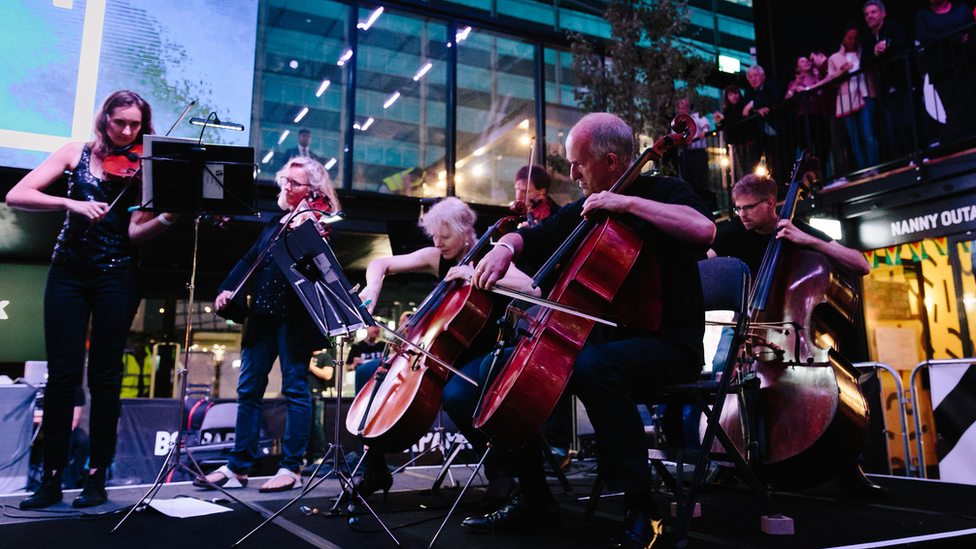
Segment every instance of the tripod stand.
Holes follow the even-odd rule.
[[[272,254],[322,333],[329,336],[339,336],[340,349],[335,361],[337,390],[335,395],[336,409],[334,441],[326,454],[313,473],[310,481],[316,477],[323,464],[332,456],[333,469],[313,482],[309,482],[300,494],[234,544],[235,547],[281,514],[331,476],[338,479],[343,490],[353,494],[380,524],[397,545],[401,544],[359,493],[353,489],[352,478],[339,437],[341,425],[340,421],[342,376],[343,371],[341,359],[344,340],[361,327],[376,325],[352,290],[329,246],[323,240],[311,223],[304,223],[272,245]],[[343,498],[339,497],[326,516],[342,516],[341,503]]]
[[[329,444],[329,448],[325,455],[313,472],[309,481],[299,495],[294,498],[231,546],[237,547],[252,535],[276,518],[331,476],[339,480],[343,492],[351,494],[358,499],[360,504],[366,508],[399,547],[400,542],[358,492],[354,490],[352,480],[354,471],[350,470],[346,459],[346,455],[340,441],[341,413],[341,394],[343,370],[341,358],[343,354],[344,342],[348,335],[337,338],[339,342],[339,351],[334,361],[334,367],[336,374],[334,441]],[[328,517],[338,517],[347,514],[340,508],[343,502],[341,493],[331,509],[323,514]],[[315,479],[323,465],[329,461],[330,454],[332,458],[332,469],[317,479]]]
[[[187,322],[185,334],[183,369],[176,371],[175,375],[180,376],[180,392],[179,401],[180,413],[178,422],[179,430],[177,440],[170,450],[152,486],[141,499],[138,503],[134,504],[120,521],[111,531],[112,534],[125,522],[132,513],[151,502],[169,474],[175,470],[179,470],[200,478],[204,477],[202,470],[191,454],[186,452],[194,468],[189,467],[182,462],[182,452],[185,441],[185,402],[188,376],[185,370],[189,362],[189,357],[192,328],[192,319],[195,291],[195,282],[199,237],[199,229],[202,216],[196,216],[194,230],[194,241],[190,281],[188,285],[189,295],[187,306]],[[256,511],[254,508],[237,498],[220,486],[211,485],[230,498]]]

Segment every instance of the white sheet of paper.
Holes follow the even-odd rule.
[[[173,499],[153,499],[149,506],[168,516],[178,518],[184,518],[200,516],[232,511],[233,509],[210,502],[191,498],[177,498]]]

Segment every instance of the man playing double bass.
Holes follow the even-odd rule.
[[[611,489],[624,491],[625,518],[611,545],[620,548],[650,548],[663,532],[661,516],[653,503],[644,429],[636,404],[657,385],[696,380],[703,361],[702,339],[704,330],[703,299],[695,254],[705,253],[716,232],[710,213],[684,180],[639,176],[623,195],[607,192],[627,170],[634,156],[633,132],[621,119],[608,113],[588,114],[570,131],[567,141],[567,158],[571,164],[571,178],[579,183],[585,198],[563,208],[535,226],[506,235],[476,268],[473,283],[480,288],[490,288],[518,257],[540,264],[549,257],[585,217],[611,213],[643,237],[642,257],[649,253],[660,267],[660,303],[652,306],[662,310],[660,327],[653,331],[640,329],[640,322],[628,323],[628,328],[596,329],[575,360],[568,388],[585,405],[596,434],[601,460],[601,468]],[[541,452],[528,448],[507,456],[503,459],[516,461],[522,495],[492,514],[465,519],[464,527],[487,534],[556,526],[559,510],[544,478]],[[621,295],[623,301],[640,301],[635,294]],[[459,426],[472,418],[452,417]],[[615,314],[616,299],[609,312]]]
[[[753,277],[757,275],[770,238],[775,233],[777,238],[785,239],[797,245],[824,254],[833,264],[861,277],[869,273],[870,267],[860,252],[843,246],[822,232],[802,222],[779,221],[776,207],[777,183],[769,177],[749,174],[734,184],[732,191],[734,210],[738,217],[719,225],[715,239],[708,253],[709,257],[727,256],[739,258],[748,265]]]

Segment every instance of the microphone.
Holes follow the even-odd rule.
[[[193,125],[218,128],[244,132],[245,126],[241,124],[230,122],[221,122],[215,114],[212,121],[208,121],[207,119],[199,118],[190,118],[189,123]]]

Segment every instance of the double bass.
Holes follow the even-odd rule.
[[[494,443],[512,449],[519,449],[532,441],[552,411],[568,383],[576,357],[582,349],[597,321],[553,308],[544,308],[539,315],[529,320],[528,334],[521,339],[481,399],[473,425],[491,436]],[[611,215],[599,221],[584,220],[533,278],[537,288],[554,269],[563,269],[547,300],[599,315],[618,300],[636,301],[634,296],[621,291],[633,269],[640,281],[644,299],[637,304],[645,315],[642,327],[653,331],[660,326],[662,312],[660,270],[651,253],[641,253],[643,243],[641,236]],[[696,133],[696,125],[690,116],[680,114],[672,123],[672,133],[660,139],[637,158],[609,191],[622,194],[636,178],[647,161],[658,160],[669,147],[690,142]]]
[[[440,282],[406,323],[404,341],[391,356],[384,359],[376,373],[358,393],[350,406],[346,420],[346,429],[361,439],[371,448],[387,453],[398,452],[410,447],[429,430],[441,405],[441,393],[452,373],[449,367],[487,325],[492,309],[492,300],[490,294],[458,279]],[[513,230],[524,217],[510,216],[497,221],[457,264],[464,265],[479,258],[493,239]]]
[[[859,472],[856,462],[869,428],[868,405],[859,387],[859,373],[836,349],[840,336],[853,325],[858,304],[857,290],[847,275],[837,270],[823,254],[798,247],[791,242],[773,237],[770,241],[759,272],[755,277],[750,297],[751,331],[765,336],[753,337],[750,370],[759,379],[758,418],[747,418],[745,423],[761,422],[765,436],[759,442],[758,473],[784,488],[814,485],[838,475]],[[741,453],[746,454],[743,420],[736,406],[727,406],[723,412],[721,422]],[[793,179],[779,216],[779,220],[791,220],[803,186],[803,160],[798,160]]]

